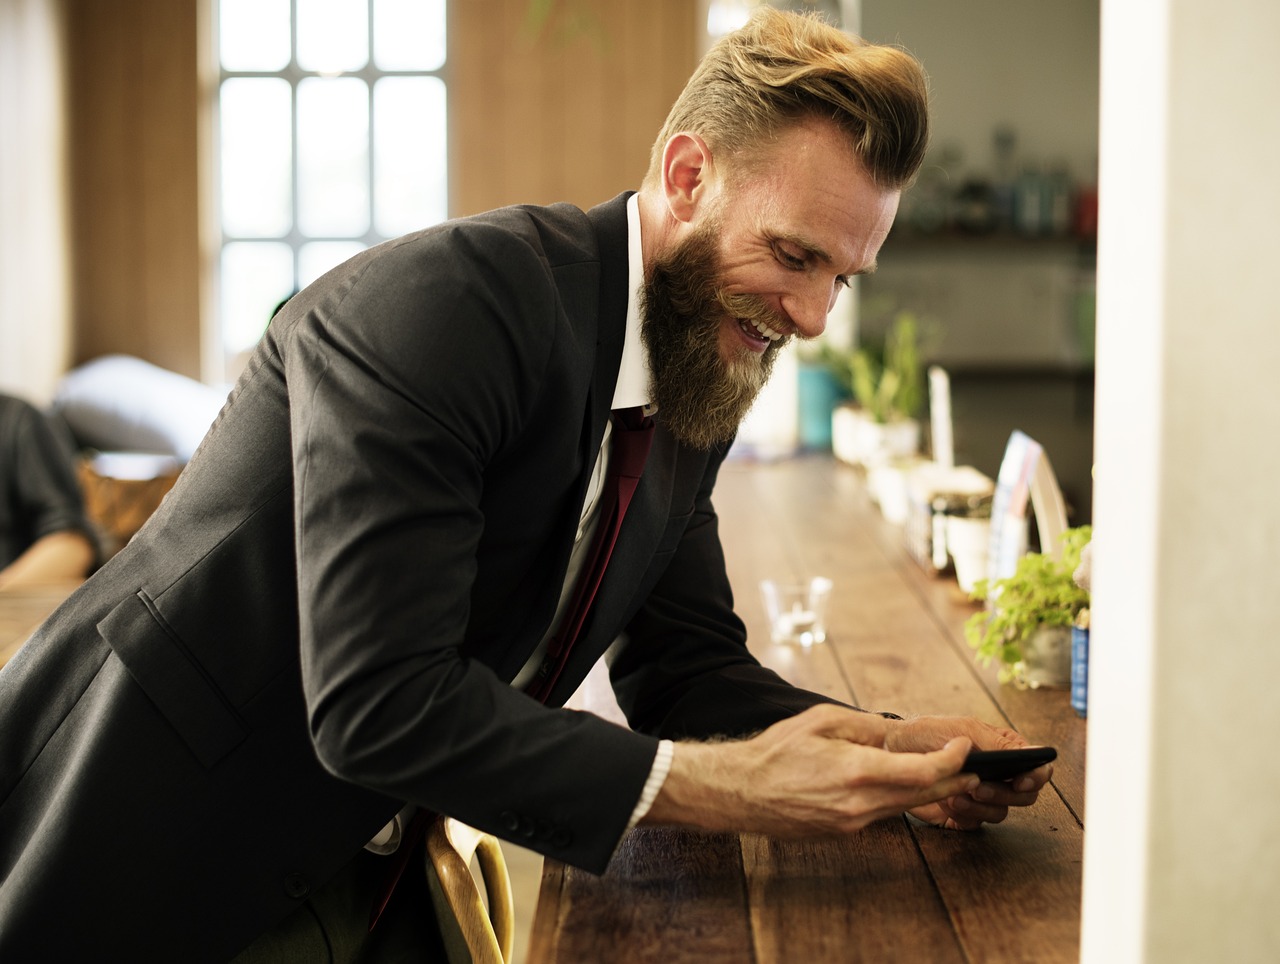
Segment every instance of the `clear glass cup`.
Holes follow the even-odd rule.
[[[769,620],[772,643],[806,646],[826,641],[826,613],[833,582],[825,577],[815,577],[805,581],[787,581],[766,579],[761,582],[760,587],[766,614]]]

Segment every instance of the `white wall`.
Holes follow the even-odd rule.
[[[1042,174],[1062,168],[1078,188],[1096,183],[1098,86],[1098,0],[1062,0],[1050,3],[1009,0],[912,0],[862,0],[862,32],[871,41],[900,44],[919,58],[931,78],[931,149],[918,184],[905,195],[899,219],[906,230],[914,225],[916,205],[938,188],[952,194],[968,180],[996,180],[996,128],[1012,129],[1015,139],[1010,177],[1028,166]],[[1058,368],[1088,365],[1092,355],[1092,329],[1078,317],[1093,303],[1092,252],[1067,240],[1003,241],[951,237],[944,232],[942,240],[922,244],[891,238],[882,255],[880,269],[864,286],[867,303],[883,302],[918,313],[935,332],[928,349],[931,359],[954,369],[989,366]],[[876,311],[867,311],[868,331],[877,331]]]
[[[1063,162],[1077,179],[1091,179],[1097,159],[1098,0],[1056,0],[1052,2],[1022,2],[1018,0],[861,0],[861,30],[868,41],[900,44],[922,61],[931,79],[932,152],[951,147],[959,152],[961,169],[992,173],[993,131],[997,125],[1011,125],[1018,134],[1018,155],[1039,163]]]
[[[20,395],[39,404],[47,402],[57,378],[66,370],[70,349],[69,267],[66,205],[60,5],[54,0],[0,0],[0,391]]]
[[[1094,593],[1082,959],[1088,962],[1280,961],[1280,823],[1276,819],[1280,785],[1280,725],[1277,560],[1280,555],[1280,399],[1274,370],[1280,358],[1280,312],[1273,286],[1280,190],[1274,162],[1280,155],[1280,66],[1273,49],[1280,32],[1280,6],[1269,0],[1104,0],[1102,30],[1102,110]]]

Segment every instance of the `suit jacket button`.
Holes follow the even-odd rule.
[[[556,847],[561,849],[566,848],[572,843],[573,835],[571,831],[567,828],[562,827],[556,829],[551,836],[551,843]]]
[[[308,894],[310,889],[308,880],[302,874],[296,873],[290,873],[285,876],[284,881],[284,889],[287,896],[294,899],[300,899],[305,898]]]
[[[500,814],[499,818],[502,826],[508,832],[514,833],[520,828],[520,821],[518,816],[512,811],[505,811]]]

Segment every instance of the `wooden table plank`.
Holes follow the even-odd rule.
[[[648,962],[705,961],[754,961],[739,838],[737,834],[714,834],[658,828],[638,828],[625,836],[606,873],[601,877],[548,861],[549,872],[545,874],[529,954],[530,961],[554,964],[607,961],[619,964],[644,964]]]
[[[743,858],[757,961],[767,964],[792,964],[797,961],[883,962],[893,960],[930,962],[934,964],[965,960],[945,906],[903,820],[879,822],[854,835],[822,841],[790,842],[759,835],[743,835]],[[911,927],[905,937],[901,923],[904,911],[911,917]]]
[[[1034,807],[1012,810],[1005,823],[968,834],[943,830],[912,821],[914,833],[949,912],[969,960],[985,962],[1025,962],[1031,964],[1067,964],[1079,958],[1083,831],[1057,795],[1044,794]]]

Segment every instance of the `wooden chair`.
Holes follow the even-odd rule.
[[[426,871],[433,902],[450,964],[509,964],[513,952],[514,906],[508,871],[497,839],[451,818],[440,817],[432,822],[426,837]],[[487,911],[470,868],[473,858],[477,860],[488,900]]]

